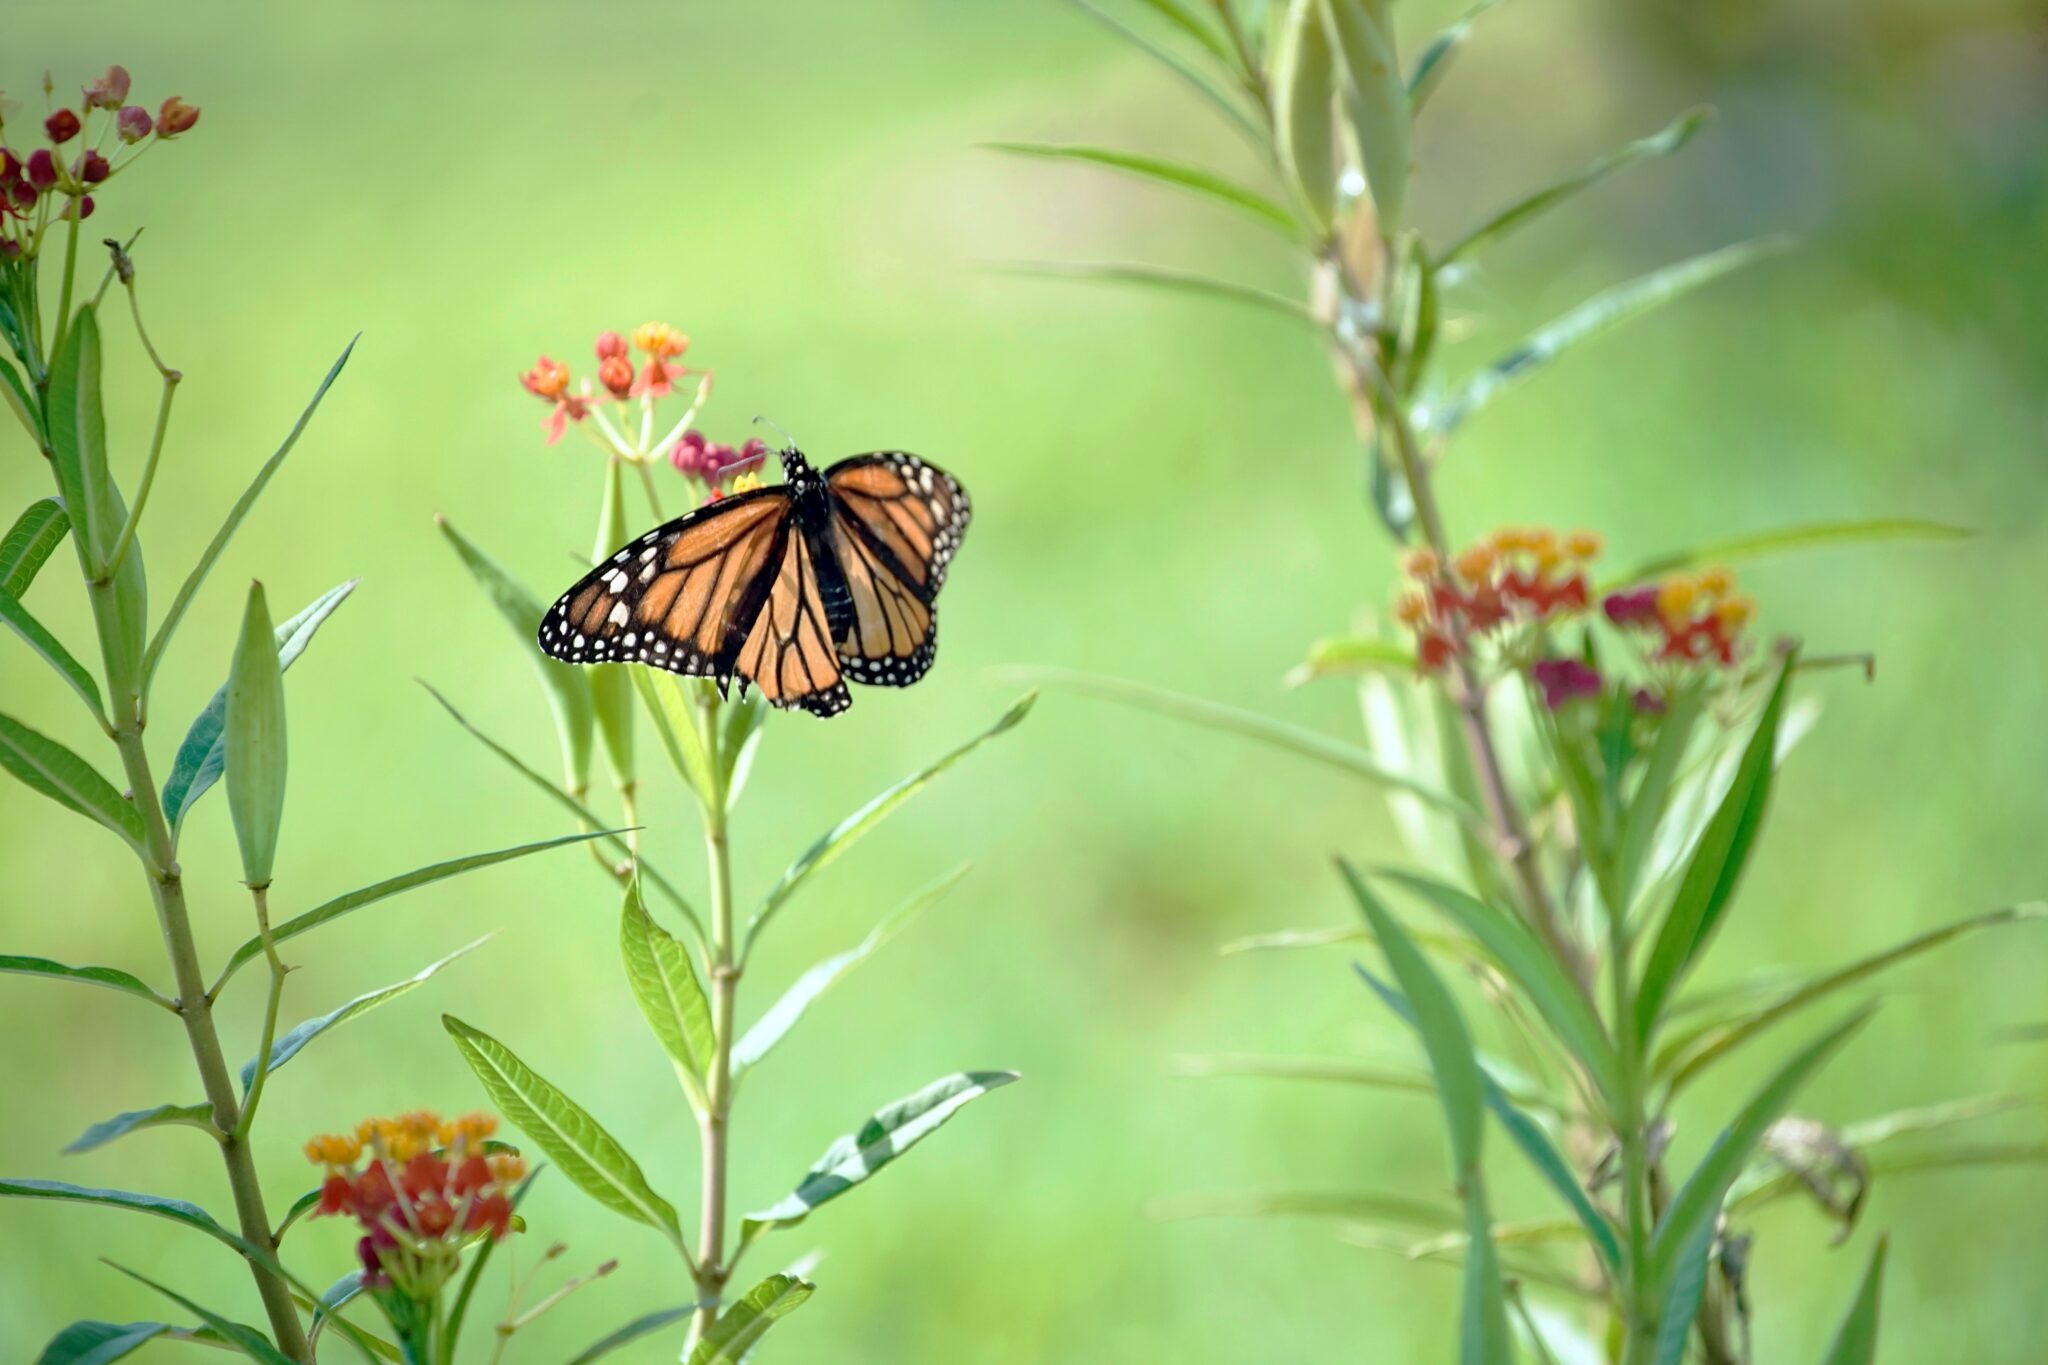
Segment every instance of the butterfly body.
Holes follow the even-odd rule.
[[[550,656],[573,663],[642,662],[682,674],[760,688],[772,704],[830,716],[852,704],[846,681],[906,687],[930,668],[936,644],[935,598],[972,513],[965,490],[943,470],[902,452],[881,452],[844,459],[819,472],[792,448],[780,454],[787,482],[723,498],[629,542],[563,594],[542,619],[537,641]]]

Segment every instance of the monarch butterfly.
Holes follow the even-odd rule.
[[[954,477],[908,453],[880,452],[853,456],[816,472],[793,445],[779,454],[787,482],[728,496],[632,540],[571,587],[543,616],[537,639],[545,654],[572,663],[640,662],[685,675],[716,678],[723,695],[737,676],[742,697],[751,683],[774,705],[829,718],[852,705],[846,681],[900,687],[916,682],[931,667],[936,641],[935,599],[971,517],[970,499]]]

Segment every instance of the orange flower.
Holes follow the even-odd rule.
[[[568,387],[570,375],[566,365],[544,354],[537,359],[534,366],[519,377],[528,391],[545,400],[553,401],[561,398]]]
[[[655,360],[666,360],[683,354],[689,344],[689,338],[666,323],[657,321],[643,324],[633,332],[633,345]]]

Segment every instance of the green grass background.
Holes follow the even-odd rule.
[[[1289,265],[1254,229],[1144,186],[976,151],[999,137],[1109,142],[1253,173],[1230,131],[1065,5],[1039,2],[115,6],[14,0],[0,77],[34,111],[44,64],[67,86],[122,60],[150,103],[175,90],[206,110],[197,130],[110,187],[91,229],[149,228],[136,252],[154,337],[187,378],[144,537],[160,605],[351,334],[357,356],[188,620],[157,685],[157,763],[225,673],[244,583],[261,575],[280,614],[351,574],[365,581],[290,677],[291,791],[273,900],[283,915],[422,862],[564,832],[560,815],[453,727],[412,680],[425,677],[539,766],[555,755],[531,672],[431,526],[442,511],[545,591],[587,550],[601,471],[587,446],[544,447],[515,375],[542,349],[585,365],[592,332],[666,317],[720,377],[707,429],[734,441],[765,411],[821,456],[894,445],[933,456],[972,487],[978,517],[947,594],[940,666],[910,693],[865,692],[843,720],[776,719],[734,833],[743,904],[816,834],[876,789],[988,722],[1017,691],[997,665],[1054,663],[1174,685],[1352,736],[1356,706],[1341,683],[1289,694],[1277,682],[1309,641],[1385,600],[1392,571],[1316,344],[1275,318],[1174,299],[996,277],[985,265],[1020,255],[1160,260],[1290,290]],[[1516,520],[1603,527],[1616,560],[1807,518],[1908,513],[1977,527],[1972,543],[1803,556],[1749,574],[1768,630],[1878,656],[1877,683],[1815,679],[1828,714],[1785,775],[1770,835],[1708,976],[1821,966],[1948,918],[2044,892],[2048,362],[2048,50],[2020,0],[1682,4],[1522,0],[1487,18],[1418,138],[1417,215],[1440,233],[1705,99],[1725,115],[1684,156],[1630,173],[1501,250],[1471,295],[1465,366],[1610,279],[1747,234],[1791,230],[1803,246],[1579,354],[1475,421],[1442,477],[1457,534]],[[893,1172],[761,1249],[756,1271],[820,1247],[819,1294],[770,1344],[776,1360],[1445,1360],[1456,1276],[1343,1246],[1322,1223],[1157,1222],[1153,1196],[1239,1187],[1445,1189],[1441,1126],[1422,1101],[1168,1074],[1176,1052],[1382,1053],[1397,1042],[1341,953],[1218,959],[1229,937],[1346,918],[1328,855],[1397,852],[1377,799],[1339,777],[1152,719],[1051,695],[1033,716],[825,874],[782,920],[744,988],[751,1008],[913,890],[965,859],[970,880],[819,1007],[741,1098],[735,1199],[769,1201],[870,1108],[956,1067],[1017,1066],[1026,1074]],[[311,1183],[298,1142],[371,1113],[482,1102],[436,1018],[445,1009],[497,1033],[599,1114],[689,1217],[695,1130],[617,966],[617,896],[571,851],[419,892],[292,945],[288,1018],[316,1014],[493,929],[498,938],[424,989],[322,1041],[270,1087],[260,1161],[275,1209]],[[1760,1360],[1816,1360],[1876,1230],[1893,1233],[1885,1358],[2025,1362],[2048,1327],[2043,1177],[2024,1170],[1882,1184],[1850,1246],[1789,1204],[1756,1223]],[[228,1202],[215,1155],[180,1129],[60,1157],[87,1123],[194,1091],[177,1026],[120,998],[12,978],[0,988],[0,1170]],[[2048,944],[2025,928],[1963,945],[1887,981],[1885,1009],[1801,1106],[1834,1121],[1973,1092],[2048,1088],[2048,1050],[1995,1035],[2047,1017]],[[166,1307],[94,1259],[107,1255],[246,1319],[261,1316],[239,1265],[170,1226],[106,1211],[0,1205],[0,1354],[18,1360],[73,1317],[154,1317]],[[138,872],[107,838],[12,783],[0,789],[0,947],[167,977]],[[685,1289],[661,1241],[548,1177],[533,1192],[527,1248],[566,1240],[568,1270],[618,1256],[621,1269],[519,1338],[516,1359],[552,1361]],[[223,800],[192,817],[184,862],[200,935],[213,961],[250,932]],[[3,709],[107,759],[60,686],[7,641]],[[155,388],[126,324],[110,325],[111,426],[132,479]],[[677,875],[700,872],[692,815],[643,735],[651,845]],[[81,650],[90,643],[67,550],[30,603]],[[1683,1109],[1680,1155],[1698,1152],[1769,1048]],[[313,1222],[287,1243],[293,1262],[321,1282],[347,1264],[346,1230]],[[3,510],[48,492],[41,464],[13,431],[0,438]],[[236,1059],[251,1050],[260,983],[245,975],[223,1014]],[[1549,1211],[1505,1160],[1505,1212]],[[1405,46],[1453,11],[1409,0]],[[1985,1137],[2037,1138],[2037,1111],[1985,1125]]]

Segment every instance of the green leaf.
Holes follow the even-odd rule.
[[[1413,676],[1418,666],[1414,652],[1405,646],[1369,637],[1334,637],[1313,641],[1303,664],[1290,671],[1285,680],[1290,687],[1320,678],[1383,672]]]
[[[14,955],[0,955],[0,972],[40,976],[109,988],[147,1000],[175,1013],[177,1009],[175,1002],[157,992],[131,973],[108,967],[72,967],[39,957]]]
[[[1345,1084],[1433,1097],[1436,1089],[1431,1073],[1424,1069],[1342,1057],[1235,1054],[1182,1055],[1172,1060],[1172,1074],[1200,1078],[1241,1077]],[[1502,1087],[1503,1098],[1521,1106],[1540,1110],[1562,1120],[1575,1116],[1559,1099],[1517,1080]],[[1490,1081],[1498,1068],[1481,1060]]]
[[[716,1036],[709,1005],[687,948],[655,923],[646,910],[636,881],[627,887],[621,919],[621,949],[629,981],[635,997],[654,1032],[674,1062],[696,1081],[705,1077],[716,1059]]]
[[[1716,1062],[1790,1016],[1884,970],[1961,937],[1985,929],[2048,918],[2048,903],[2026,903],[1959,920],[1926,932],[1803,983],[1757,1009],[1750,1010],[1733,1019],[1713,1024],[1669,1045],[1657,1060],[1657,1070],[1670,1075],[1670,1090],[1674,1094]]]
[[[1236,100],[1180,55],[1127,25],[1088,0],[1070,1],[1122,38],[1167,68],[1197,92],[1256,144],[1263,145],[1265,133]]]
[[[1175,1195],[1154,1199],[1146,1207],[1147,1216],[1167,1220],[1219,1217],[1271,1218],[1276,1217],[1305,1217],[1388,1222],[1435,1232],[1457,1228],[1464,1216],[1461,1209],[1437,1201],[1365,1191],[1254,1191]]]
[[[532,663],[547,698],[561,745],[566,787],[580,793],[588,784],[595,720],[594,701],[589,678],[577,668],[548,657],[539,650],[535,641],[545,608],[527,588],[453,527],[444,517],[437,516],[435,521],[479,586],[513,630],[521,648]]]
[[[1675,300],[1742,267],[1786,248],[1784,239],[1768,238],[1733,245],[1650,273],[1601,292],[1530,335],[1518,347],[1467,378],[1432,412],[1420,415],[1419,425],[1435,435],[1449,434],[1480,409],[1574,347]]]
[[[1437,34],[1426,46],[1416,61],[1408,77],[1407,90],[1411,111],[1419,113],[1447,72],[1452,60],[1461,49],[1477,18],[1493,7],[1500,0],[1480,0],[1457,21]]]
[[[1324,0],[1343,77],[1340,92],[1377,214],[1379,233],[1390,238],[1401,222],[1410,167],[1410,104],[1397,56],[1393,22],[1387,0]]]
[[[1014,675],[1036,683],[1085,696],[1125,704],[1213,729],[1242,735],[1388,788],[1413,795],[1428,804],[1479,825],[1484,821],[1477,811],[1453,797],[1382,765],[1363,749],[1245,710],[1136,683],[1052,669],[1015,670]]]
[[[736,806],[747,781],[769,709],[765,696],[756,689],[747,698],[724,701],[721,706],[725,720],[719,751],[728,810]]]
[[[1689,1241],[1680,1251],[1677,1266],[1661,1302],[1657,1332],[1653,1344],[1652,1365],[1682,1365],[1686,1346],[1703,1297],[1715,1232],[1713,1221],[1709,1220],[1695,1231]]]
[[[1671,797],[1673,786],[1705,701],[1703,689],[1697,686],[1682,686],[1666,699],[1665,711],[1656,721],[1656,737],[1640,780],[1621,815],[1621,825],[1613,861],[1614,887],[1623,903],[1612,908],[1619,915],[1627,915]]]
[[[1382,869],[1376,874],[1404,887],[1429,902],[1480,943],[1489,957],[1519,989],[1583,1066],[1604,1098],[1612,1105],[1620,1093],[1620,1063],[1591,1003],[1553,956],[1508,912],[1489,906],[1451,887],[1399,870]]]
[[[744,937],[748,951],[785,902],[809,879],[936,778],[982,744],[1018,725],[1034,706],[1037,694],[1033,691],[1012,705],[992,726],[923,769],[882,792],[827,832],[790,866],[751,919]]]
[[[630,679],[640,694],[673,767],[707,810],[711,809],[721,788],[720,774],[716,774],[699,725],[698,711],[677,675],[640,666],[629,670]]]
[[[0,715],[0,765],[27,785],[76,812],[90,816],[126,841],[140,855],[146,834],[140,813],[82,758],[63,745],[4,715]]]
[[[48,1343],[37,1358],[36,1365],[108,1365],[129,1355],[146,1343],[172,1331],[169,1324],[158,1322],[136,1322],[120,1324],[87,1320],[71,1323]]]
[[[1796,653],[1788,653],[1780,666],[1778,678],[1742,756],[1733,781],[1697,845],[1640,973],[1633,1024],[1638,1038],[1647,1043],[1659,1026],[1665,1001],[1708,942],[1733,895],[1761,827],[1773,779],[1777,737]]]
[[[1970,538],[1975,532],[1954,526],[1912,518],[1868,518],[1800,524],[1708,542],[1637,563],[1615,586],[1652,580],[1678,571],[1751,559],[1784,552],[1810,548],[1895,541],[1952,541]]]
[[[333,899],[273,927],[271,940],[277,945],[376,902],[437,881],[547,850],[614,836],[613,831],[568,835],[444,861],[392,877]],[[260,935],[246,940],[233,954],[209,993],[216,998],[227,979],[263,952]]]
[[[587,805],[532,769],[504,746],[469,722],[439,691],[422,680],[421,684],[454,721],[530,784],[574,815],[589,829],[599,829],[604,824]],[[682,893],[643,856],[636,856],[616,829],[598,834],[622,857],[631,859],[644,880],[653,883],[685,917],[702,941],[704,936],[701,919]]]
[[[50,368],[47,409],[56,476],[67,512],[78,530],[81,559],[91,576],[98,576],[126,518],[108,472],[104,415],[101,397],[101,342],[94,309],[90,305],[80,308]]]
[[[296,1365],[292,1360],[274,1347],[266,1337],[251,1327],[233,1322],[138,1272],[108,1261],[117,1271],[148,1286],[192,1313],[237,1350],[264,1365]]]
[[[1444,250],[1435,262],[1440,268],[1495,243],[1536,218],[1614,174],[1647,159],[1668,155],[1682,148],[1713,116],[1713,110],[1704,106],[1687,111],[1656,134],[1634,141],[1574,174],[1507,207]]]
[[[465,1059],[503,1115],[533,1139],[574,1185],[613,1211],[663,1231],[680,1248],[681,1234],[674,1208],[650,1189],[638,1165],[592,1116],[532,1070],[499,1041],[446,1014],[442,1021]]]
[[[1883,1274],[1888,1250],[1888,1238],[1879,1237],[1859,1283],[1857,1292],[1825,1355],[1823,1365],[1871,1365],[1875,1361]]]
[[[7,589],[0,587],[0,622],[5,622],[22,639],[67,681],[103,729],[114,729],[106,718],[106,706],[100,702],[100,687],[84,667],[60,641]]]
[[[177,1125],[196,1127],[217,1137],[219,1133],[213,1121],[213,1108],[209,1103],[187,1105],[166,1104],[120,1114],[95,1124],[64,1149],[65,1154],[78,1154],[103,1146],[131,1132],[150,1127]]]
[[[1191,192],[1237,209],[1293,240],[1301,240],[1301,226],[1294,214],[1265,195],[1201,168],[1145,155],[1098,147],[1024,142],[996,142],[983,144],[991,150],[1033,158],[1076,161],[1109,168]]]
[[[498,1245],[496,1240],[486,1240],[479,1245],[463,1275],[460,1286],[448,1310],[445,1340],[458,1341],[477,1286]],[[516,1212],[525,1199],[541,1171],[535,1169],[512,1192],[509,1202]]]
[[[1283,168],[1319,232],[1327,236],[1336,217],[1340,164],[1334,129],[1335,82],[1331,46],[1321,0],[1293,0],[1283,20],[1273,65],[1273,109],[1277,148]]]
[[[791,1194],[765,1209],[746,1215],[742,1225],[743,1244],[764,1230],[800,1224],[812,1211],[870,1178],[942,1126],[967,1103],[1020,1078],[1012,1071],[955,1072],[876,1112],[859,1129],[836,1140],[813,1165]]]
[[[221,777],[226,765],[225,721],[229,685],[225,681],[189,728],[180,745],[163,788],[162,802],[167,819],[176,831],[195,802]],[[289,668],[310,642],[317,629],[352,592],[361,579],[351,579],[327,591],[276,630],[275,639],[280,671]]]
[[[6,400],[39,446],[47,443],[38,405],[16,367],[4,357],[0,355],[0,383],[4,383]]]
[[[151,679],[184,614],[219,557],[266,486],[310,422],[322,400],[346,364],[355,343],[353,338],[325,375],[312,398],[280,446],[263,465],[233,507],[180,588],[148,647],[143,664],[143,680]]]
[[[1482,1161],[1484,1129],[1484,1077],[1469,1032],[1451,994],[1417,946],[1353,867],[1340,859],[1339,868],[1372,929],[1407,1001],[1437,1081],[1438,1097],[1446,1117],[1456,1183],[1464,1206],[1471,1243],[1466,1261],[1460,1332],[1461,1360],[1468,1365],[1504,1365],[1513,1358],[1501,1269],[1492,1236]]]
[[[262,584],[255,581],[250,588],[243,623],[228,678],[223,736],[228,799],[247,885],[260,889],[270,885],[285,796],[287,771],[287,737],[281,666],[277,643]]]
[[[1002,273],[1071,280],[1082,282],[1119,284],[1184,293],[1204,298],[1251,305],[1300,322],[1315,324],[1313,312],[1305,302],[1263,289],[1177,269],[1144,264],[1096,262],[1011,261],[993,267]]]
[[[7,1197],[84,1203],[124,1209],[167,1219],[204,1233],[240,1251],[241,1241],[202,1209],[188,1202],[164,1197],[110,1189],[86,1187],[55,1181],[0,1178],[0,1197]]]
[[[1141,0],[1145,5],[1174,27],[1198,43],[1217,59],[1227,65],[1235,65],[1237,57],[1221,35],[1176,0]]]
[[[700,1301],[652,1312],[635,1319],[588,1347],[569,1361],[568,1365],[588,1365],[620,1347],[692,1316],[704,1304]]]
[[[688,1358],[688,1365],[738,1365],[775,1323],[803,1304],[814,1293],[814,1285],[788,1274],[774,1274],[761,1281],[738,1302],[725,1309]]]
[[[17,598],[25,596],[44,564],[69,532],[70,523],[62,502],[54,497],[47,497],[30,504],[0,541],[0,587]]]
[[[820,995],[902,929],[909,921],[943,896],[964,877],[969,868],[963,866],[921,892],[880,921],[861,942],[854,947],[820,961],[801,975],[740,1039],[732,1052],[731,1067],[736,1078],[763,1059],[799,1020]]]
[[[1512,1102],[1492,1076],[1482,1069],[1484,1099],[1503,1129],[1548,1184],[1565,1201],[1588,1236],[1607,1273],[1616,1282],[1620,1282],[1624,1267],[1623,1253],[1617,1233],[1606,1215],[1592,1202],[1579,1175],[1538,1124]]]
[[[273,1074],[306,1046],[326,1032],[415,989],[448,965],[482,945],[490,936],[486,935],[428,965],[410,978],[360,995],[324,1015],[304,1021],[276,1040],[271,1050],[266,1071]],[[260,1058],[253,1058],[241,1069],[241,1083],[246,1091],[254,1080]]]
[[[1869,1018],[1873,1008],[1864,1008],[1830,1030],[1785,1062],[1741,1109],[1673,1199],[1656,1228],[1650,1250],[1648,1280],[1660,1293],[1670,1285],[1684,1250],[1693,1245],[1703,1226],[1710,1229],[1721,1212],[1722,1204],[1765,1131],[1784,1114],[1803,1085]]]

